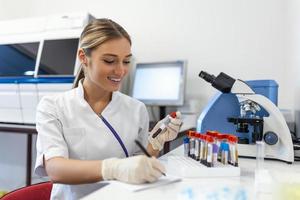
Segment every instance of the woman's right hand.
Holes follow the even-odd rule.
[[[165,168],[156,158],[152,157],[150,158],[143,155],[138,155],[140,156],[135,156],[127,158],[121,159],[114,158],[106,159],[102,161],[102,178],[105,180],[110,180],[114,179],[129,183],[138,184],[146,182],[155,182],[158,178],[162,176],[162,172],[165,173]]]

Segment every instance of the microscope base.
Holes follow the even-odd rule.
[[[244,158],[256,158],[256,145],[254,144],[238,144],[238,151],[239,157]],[[291,156],[288,155],[284,156],[278,156],[278,152],[274,151],[274,148],[269,147],[269,145],[266,145],[265,152],[265,159],[270,160],[277,160],[285,162],[289,164],[291,164],[295,161],[292,159],[287,159]]]

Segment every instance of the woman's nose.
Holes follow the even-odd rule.
[[[125,71],[125,67],[123,63],[121,62],[120,64],[119,62],[115,69],[115,74],[120,75],[120,76],[124,75]]]

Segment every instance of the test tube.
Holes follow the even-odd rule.
[[[264,147],[265,149],[264,142],[262,141],[256,141],[256,168],[257,170],[261,170],[263,169],[264,161]]]
[[[217,158],[219,162],[221,162],[221,158],[222,154],[221,149],[221,143],[224,141],[226,141],[226,135],[224,134],[219,133],[216,137],[217,137],[217,144],[219,148],[218,151],[218,158]]]
[[[204,138],[204,136],[205,135],[201,134],[197,137],[199,137],[200,145],[199,155],[199,159],[201,163],[203,162],[204,154],[204,140],[203,142]]]
[[[160,126],[152,136],[152,138],[154,138],[158,136],[161,132],[165,130],[167,126],[170,122],[170,118],[173,118],[180,117],[181,113],[180,115],[180,112],[171,112],[170,114],[165,117],[162,121],[161,125]]]
[[[206,164],[207,167],[212,167],[213,165],[213,146],[214,140],[212,136],[206,135],[207,149]]]
[[[238,166],[238,156],[237,141],[238,141],[237,137],[233,135],[229,135],[228,138],[229,143],[230,157],[229,163],[233,165],[234,166]]]
[[[206,137],[208,136],[203,134],[202,136],[201,147],[202,156],[202,160],[200,160],[201,163],[205,165],[206,165],[207,159],[207,146]]]
[[[223,141],[220,146],[221,148],[221,163],[223,163],[225,165],[229,164],[228,163],[228,158],[229,146],[227,142]]]
[[[196,132],[195,135],[195,158],[198,162],[200,158],[200,133]]]
[[[213,166],[216,166],[217,164],[219,151],[220,145],[221,140],[219,138],[221,134],[217,131],[212,131],[210,130],[206,132],[206,134],[212,136],[214,138],[213,151]],[[220,158],[221,160],[221,155]]]
[[[190,138],[186,137],[183,139],[184,147],[184,156],[186,157],[190,156],[190,154],[189,149],[190,151],[189,144],[189,139]]]
[[[189,136],[189,140],[190,156],[191,158],[195,159],[195,131],[190,131],[188,132]]]
[[[216,166],[218,161],[218,150],[219,148],[217,144],[215,142],[213,145],[213,166]]]

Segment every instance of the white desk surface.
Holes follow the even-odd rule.
[[[281,188],[283,182],[288,181],[292,184],[294,180],[300,186],[300,162],[296,162],[292,164],[288,164],[283,162],[266,160],[264,162],[264,166],[269,172],[272,178],[272,185],[268,188],[272,189],[268,192],[255,192],[255,188],[263,188],[261,187],[255,187],[255,171],[256,163],[255,159],[239,158],[239,165],[241,169],[241,177],[213,178],[205,178],[183,179],[179,182],[138,192],[131,192],[123,188],[118,188],[111,185],[106,186],[86,196],[83,200],[95,200],[102,199],[100,200],[125,199],[127,200],[134,199],[152,200],[157,199],[172,200],[185,199],[239,199],[236,197],[231,197],[227,196],[224,198],[224,191],[230,192],[236,194],[240,191],[245,192],[247,198],[238,198],[241,199],[274,199],[273,194]],[[183,155],[183,148],[182,145],[160,158],[163,162],[166,161],[168,156],[173,155]],[[212,195],[218,193],[218,198]]]

